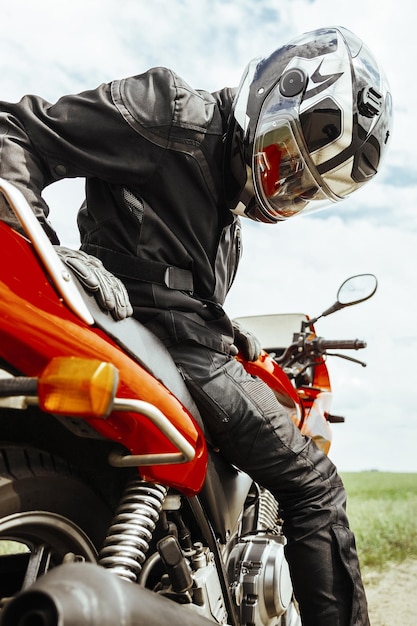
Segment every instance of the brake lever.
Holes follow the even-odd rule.
[[[343,354],[337,353],[325,352],[329,356],[333,356],[341,358],[352,362],[360,365],[363,367],[367,367],[367,363],[357,359]]]

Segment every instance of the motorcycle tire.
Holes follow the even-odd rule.
[[[66,462],[46,452],[27,447],[5,446],[0,448],[0,606],[19,591],[30,586],[40,576],[62,562],[82,560],[94,562],[113,514],[110,508],[69,466]]]

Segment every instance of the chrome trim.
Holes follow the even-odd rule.
[[[18,410],[27,410],[30,403],[27,402],[27,397],[23,396],[11,396],[7,397],[0,397],[0,409],[7,408]]]
[[[140,413],[149,419],[167,438],[176,448],[179,452],[138,455],[127,454],[114,449],[109,455],[109,464],[115,467],[135,467],[147,465],[161,465],[186,463],[193,460],[195,456],[195,449],[171,422],[168,417],[152,404],[144,401],[133,399],[115,398],[112,405],[112,411]],[[39,399],[35,396],[18,396],[0,399],[0,408],[6,407],[24,410],[31,406],[39,406]],[[86,418],[76,417],[81,421]],[[67,416],[61,416],[64,420]],[[68,418],[73,417],[68,414]]]
[[[34,247],[49,275],[59,295],[73,312],[88,325],[94,325],[94,320],[80,293],[76,283],[55,252],[54,248],[22,193],[12,184],[0,178],[0,190],[21,224],[24,231]]]
[[[117,451],[113,451],[109,456],[109,464],[115,467],[131,467],[149,465],[176,464],[185,463],[193,460],[195,456],[195,449],[160,410],[155,406],[150,403],[144,401],[133,399],[129,399],[115,398],[112,409],[114,411],[126,411],[139,413],[149,418],[178,450],[178,453],[169,453],[138,455],[126,455]]]

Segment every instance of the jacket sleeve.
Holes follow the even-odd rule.
[[[48,215],[48,208],[42,197],[42,190],[48,185],[62,178],[79,177],[97,177],[112,183],[140,186],[152,173],[162,157],[170,136],[176,102],[176,88],[170,71],[160,68],[141,75],[102,85],[93,90],[63,97],[53,105],[36,96],[25,96],[18,104],[0,103],[0,176],[17,186],[24,195],[41,221]],[[4,213],[5,207],[0,205],[0,217],[10,222],[10,217]]]

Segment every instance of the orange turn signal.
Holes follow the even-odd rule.
[[[54,357],[43,371],[38,380],[39,407],[46,412],[71,416],[105,418],[110,414],[118,383],[118,369],[110,363],[97,360],[74,357]]]

